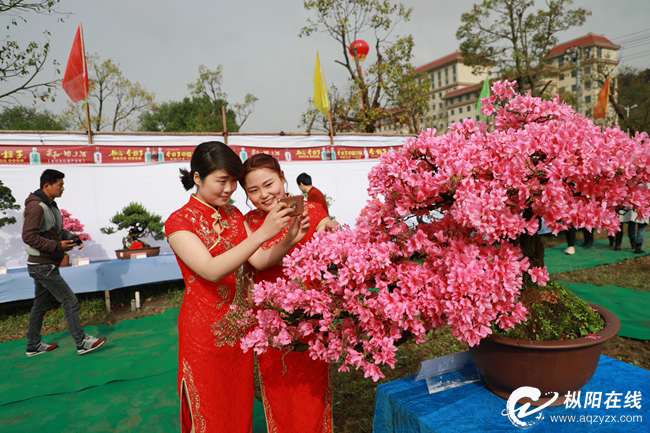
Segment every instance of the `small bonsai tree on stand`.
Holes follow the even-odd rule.
[[[19,210],[20,206],[15,203],[16,201],[12,194],[11,189],[3,184],[3,183],[0,179],[0,228],[4,226],[16,223],[15,217],[11,217],[5,216],[7,210]]]
[[[132,202],[111,218],[110,222],[117,226],[117,231],[114,227],[105,227],[100,229],[103,234],[112,234],[119,230],[128,229],[128,234],[122,240],[124,249],[139,248],[150,248],[152,247],[141,240],[151,234],[155,240],[161,240],[165,238],[163,229],[164,223],[161,216],[156,214],[151,213],[139,203]]]

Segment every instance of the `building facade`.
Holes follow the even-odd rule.
[[[548,54],[545,66],[549,72],[539,87],[546,87],[545,93],[558,93],[578,111],[587,116],[591,115],[598,100],[598,94],[606,77],[610,76],[610,88],[616,88],[616,81],[618,60],[617,53],[620,47],[601,35],[590,33],[588,35],[557,45]],[[492,72],[489,68],[481,74],[473,74],[471,67],[464,65],[461,52],[457,51],[415,69],[415,73],[422,73],[422,79],[430,80],[430,86],[428,110],[420,119],[420,128],[435,128],[439,134],[447,132],[450,125],[466,118],[480,119],[480,114],[477,110],[478,99],[485,79]],[[617,117],[610,103],[607,112],[607,117],[598,123],[610,126],[616,123]],[[392,132],[408,133],[408,129],[389,125],[380,125],[379,132],[387,133]]]
[[[573,106],[575,110],[586,116],[591,116],[598,101],[598,94],[606,78],[610,76],[610,89],[615,89],[617,85],[618,65],[618,51],[621,47],[613,43],[604,36],[590,33],[585,36],[555,46],[549,53],[547,57],[547,64],[555,73],[549,88],[562,95],[572,95],[566,98]],[[613,107],[610,102],[607,111],[607,117],[603,120],[598,120],[599,124],[609,126],[617,125],[617,117]]]
[[[484,79],[491,71],[487,70],[482,74],[477,75],[472,73],[472,68],[464,65],[461,52],[457,51],[446,56],[419,67],[413,73],[422,74],[420,79],[430,80],[430,90],[428,94],[428,108],[426,112],[419,120],[420,128],[436,128],[439,133],[445,133],[450,124],[470,116],[477,116],[476,107]],[[380,125],[379,131],[385,133],[393,132],[408,133],[408,128],[391,125]],[[474,89],[478,86],[478,90]]]

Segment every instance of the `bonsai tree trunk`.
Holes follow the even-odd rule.
[[[544,267],[544,246],[538,233],[533,234],[535,235],[524,234],[518,237],[513,243],[521,248],[522,252],[529,260],[532,267]]]
[[[514,246],[519,246],[524,256],[528,258],[531,267],[544,267],[544,246],[539,235],[536,231],[533,235],[527,234],[522,234],[512,242]],[[523,216],[528,222],[535,216],[531,209],[526,209],[523,213]]]

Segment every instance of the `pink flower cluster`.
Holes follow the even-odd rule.
[[[571,226],[607,230],[611,235],[619,229],[618,210],[632,208],[642,217],[650,216],[650,143],[645,132],[630,138],[618,128],[603,129],[556,99],[549,101],[513,93],[513,83],[505,81],[493,84],[493,95],[484,100],[484,114],[495,113],[495,131],[470,119],[453,125],[449,133],[437,137],[431,129],[408,141],[401,151],[385,153],[369,175],[371,200],[363,210],[354,228],[319,235],[284,259],[286,279],[254,286],[254,303],[261,308],[250,315],[255,327],[242,341],[242,349],[263,352],[270,346],[289,349],[306,344],[312,358],[341,363],[340,369],[360,368],[375,381],[382,377],[381,365],[394,366],[398,343],[409,335],[422,342],[428,331],[448,324],[457,338],[473,346],[490,333],[493,322],[506,330],[525,319],[528,311],[516,300],[525,278],[544,286],[549,278],[545,267],[534,266],[518,245],[519,238],[537,233],[540,217],[556,233]]]
[[[70,213],[63,209],[59,209],[62,217],[62,229],[68,231],[76,235],[83,241],[88,241],[93,239],[87,233],[83,233],[84,226],[77,218],[72,218]]]

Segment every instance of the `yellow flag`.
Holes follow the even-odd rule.
[[[328,117],[328,113],[330,109],[330,103],[327,88],[325,77],[322,71],[320,64],[318,52],[317,53],[316,60],[316,64],[314,76],[314,104],[319,111],[326,117]]]

